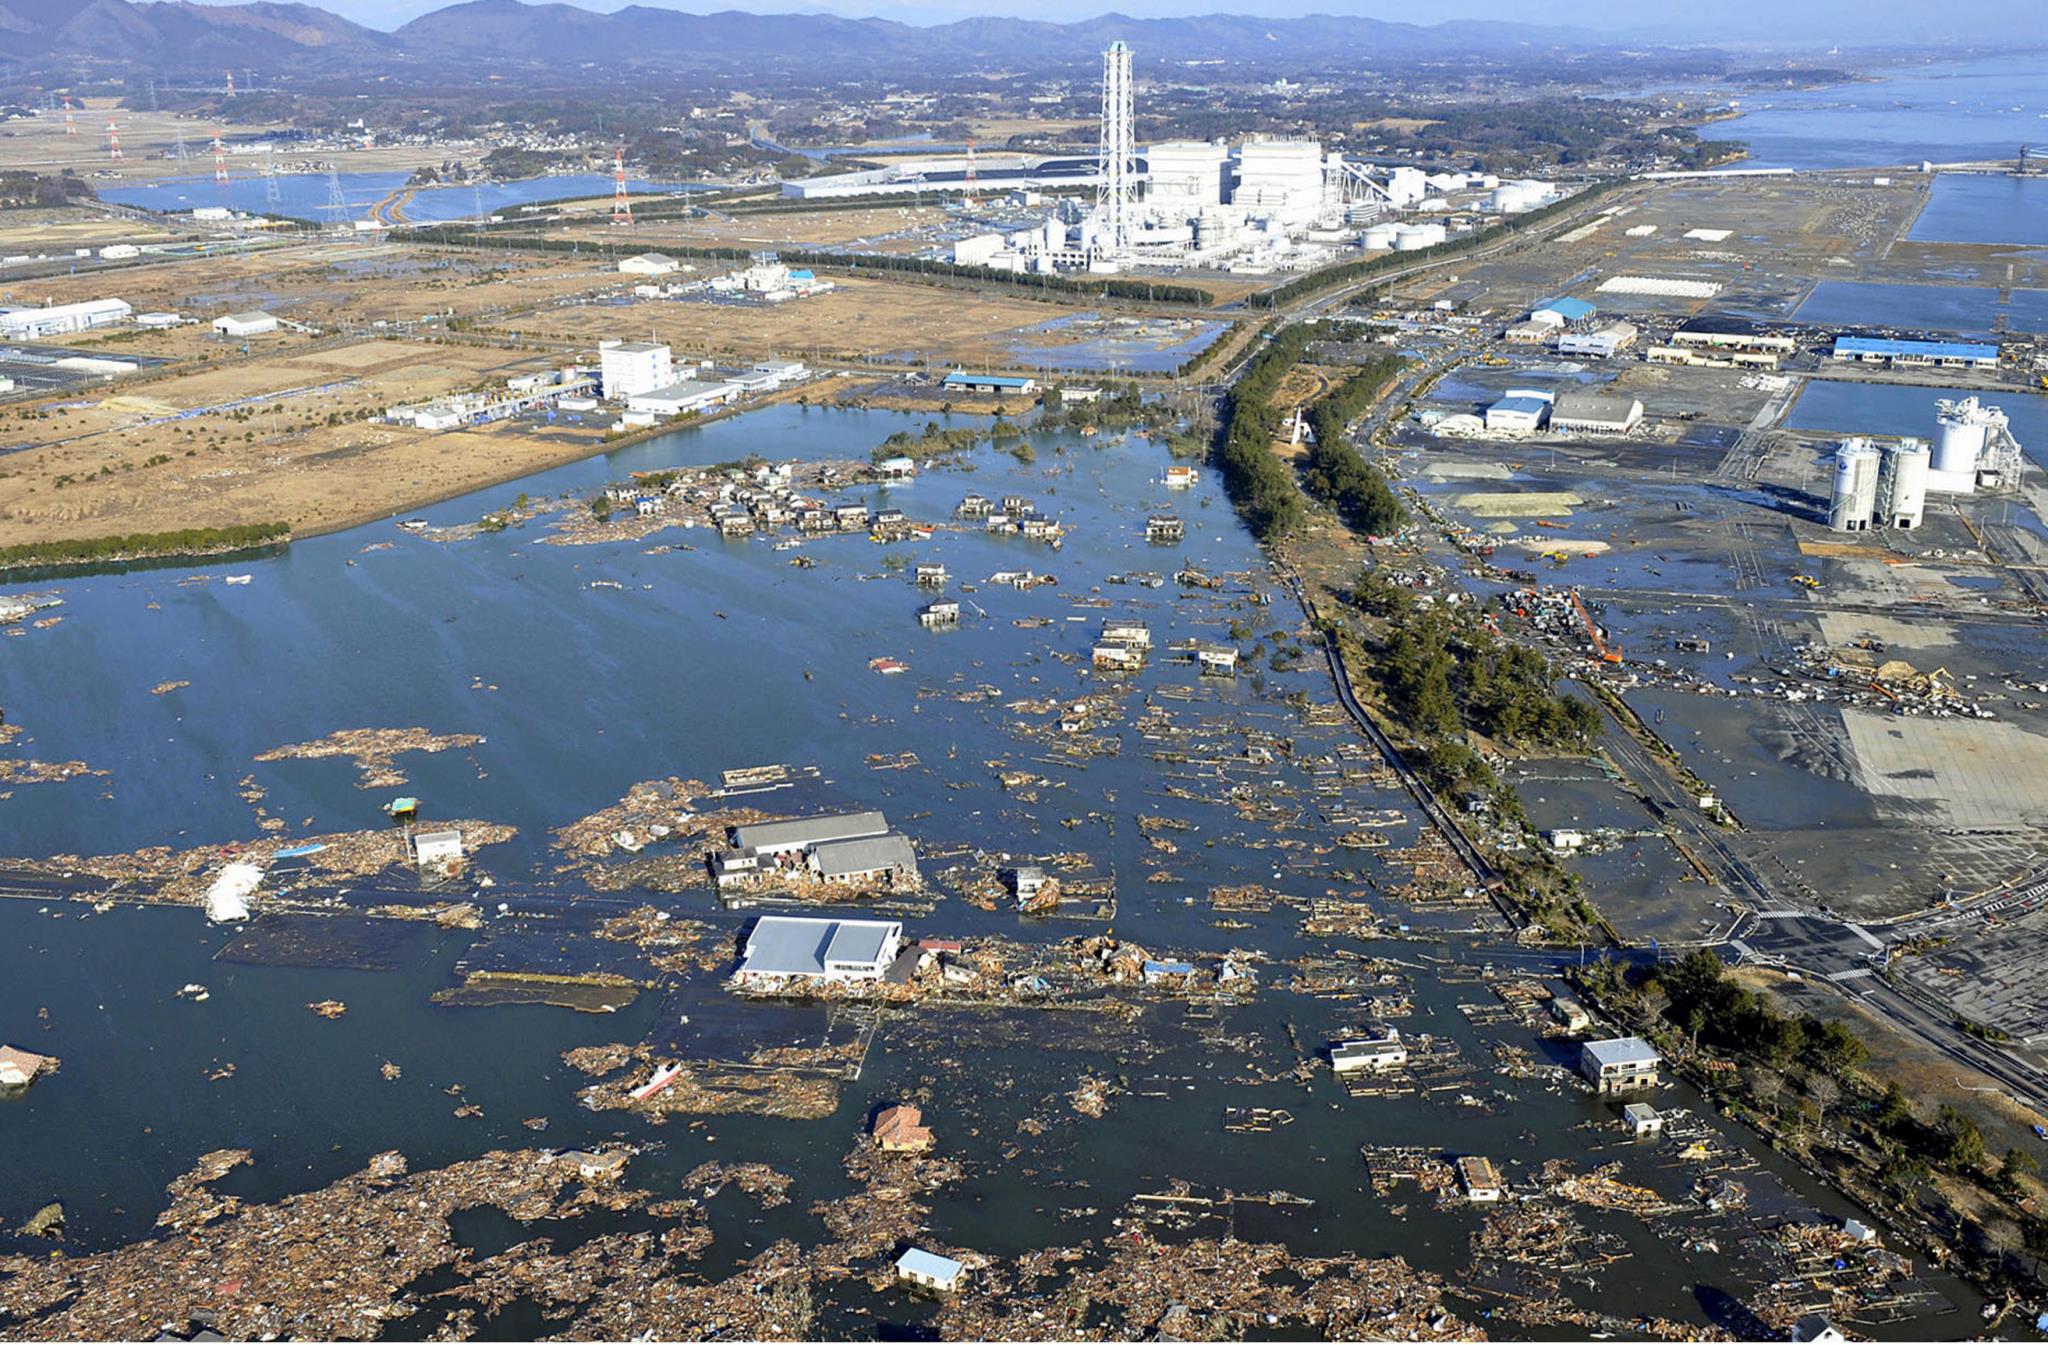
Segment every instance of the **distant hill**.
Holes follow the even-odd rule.
[[[516,0],[467,0],[426,14],[385,35],[308,4],[201,5],[179,0],[0,0],[0,64],[65,61],[143,64],[155,71],[233,66],[266,70],[399,66],[454,58],[509,67],[555,68],[593,62],[624,69],[731,71],[737,62],[780,70],[837,67],[851,73],[885,69],[1047,66],[1091,59],[1116,37],[1130,42],[1142,61],[1285,61],[1320,62],[1580,48],[1599,44],[1588,34],[1526,24],[1459,22],[1430,26],[1339,16],[1268,19],[1245,15],[1136,19],[1113,14],[1068,24],[999,17],[971,19],[930,27],[822,14],[689,13],[637,5],[605,15],[562,3],[526,4]]]

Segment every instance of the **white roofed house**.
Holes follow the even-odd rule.
[[[1588,1042],[1581,1047],[1579,1070],[1600,1093],[1617,1093],[1658,1086],[1660,1082],[1659,1073],[1662,1058],[1649,1043],[1637,1037],[1625,1037]]]

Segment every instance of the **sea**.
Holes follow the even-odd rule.
[[[223,206],[239,211],[324,223],[367,218],[376,206],[402,190],[412,175],[402,171],[319,174],[296,173],[262,174],[231,163],[229,183],[219,184],[210,175],[177,177],[98,188],[99,197],[112,203],[167,212],[186,212],[199,207]],[[417,224],[477,219],[539,202],[610,196],[617,184],[611,175],[587,173],[544,176],[510,181],[422,187],[402,205],[406,220]],[[676,193],[702,189],[701,185],[667,183],[629,177],[628,188],[633,193]]]

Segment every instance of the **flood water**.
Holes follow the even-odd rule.
[[[1972,244],[2048,245],[2048,178],[1989,175],[1938,174],[1928,202],[1907,235],[1912,240]]]
[[[1851,435],[1903,436],[1933,439],[1937,433],[1936,402],[1975,395],[1985,404],[2005,410],[2013,436],[2033,461],[2048,466],[2048,396],[2014,390],[1986,392],[1963,389],[1904,385],[1873,385],[1846,381],[1809,379],[1786,415],[1786,428]]]
[[[633,1163],[632,1182],[667,1195],[699,1161],[763,1161],[797,1177],[792,1206],[740,1220],[721,1207],[710,1269],[784,1236],[819,1237],[807,1204],[847,1189],[839,1164],[873,1103],[928,1087],[928,1117],[970,1176],[934,1203],[935,1237],[997,1255],[1107,1236],[1125,1200],[1177,1177],[1243,1191],[1293,1190],[1317,1203],[1239,1228],[1310,1253],[1398,1254],[1451,1276],[1459,1312],[1503,1338],[1484,1294],[1461,1286],[1483,1210],[1370,1191],[1359,1146],[1404,1143],[1490,1156],[1517,1182],[1554,1156],[1588,1167],[1610,1160],[1688,1209],[1653,1222],[1582,1208],[1577,1217],[1629,1255],[1563,1292],[1577,1302],[1707,1324],[1756,1280],[1737,1217],[1708,1214],[1671,1148],[1621,1141],[1608,1104],[1550,1080],[1495,1070],[1496,1048],[1523,1049],[1539,1067],[1567,1062],[1563,1046],[1522,1024],[1476,1026],[1459,1005],[1495,1005],[1480,965],[1554,973],[1551,957],[1477,935],[1379,943],[1307,937],[1286,904],[1222,928],[1206,898],[1213,886],[1255,882],[1302,900],[1333,893],[1369,900],[1420,930],[1438,917],[1390,902],[1384,855],[1339,840],[1338,807],[1395,809],[1394,848],[1419,835],[1417,815],[1398,789],[1346,782],[1340,799],[1311,792],[1306,763],[1357,740],[1314,709],[1332,696],[1318,659],[1274,666],[1300,620],[1208,472],[1191,492],[1164,489],[1165,449],[1142,436],[1036,434],[1033,464],[988,447],[905,486],[856,494],[943,523],[963,493],[1028,495],[1069,529],[1064,550],[963,529],[886,547],[854,535],[805,542],[806,570],[763,540],[724,542],[700,528],[599,546],[547,546],[542,523],[441,543],[380,524],[296,543],[277,557],[54,580],[64,621],[5,642],[0,693],[24,756],[83,760],[108,775],[19,788],[0,810],[0,851],[27,856],[229,844],[258,834],[235,782],[251,774],[295,835],[376,825],[389,790],[361,790],[347,760],[254,762],[263,750],[353,727],[411,726],[485,736],[472,751],[398,758],[428,814],[511,822],[521,834],[479,861],[508,890],[545,890],[556,862],[547,831],[616,801],[636,782],[772,762],[818,765],[817,802],[881,808],[926,851],[960,845],[1017,853],[1080,850],[1117,883],[1116,934],[1160,951],[1264,953],[1260,992],[1210,1020],[1169,999],[1128,1027],[1074,1026],[1075,1014],[908,1009],[892,1014],[834,1116],[813,1123],[716,1116],[700,1128],[580,1110],[563,1048],[672,1032],[679,1005],[744,1034],[751,1014],[708,972],[609,1016],[551,1008],[434,1006],[473,934],[411,929],[382,951],[380,971],[214,961],[231,936],[191,911],[0,900],[0,1023],[15,1042],[63,1057],[63,1071],[0,1108],[0,1147],[10,1158],[0,1228],[62,1198],[77,1252],[146,1234],[170,1178],[222,1145],[256,1151],[222,1188],[262,1200],[320,1185],[395,1147],[423,1168],[498,1147],[661,1141]],[[1462,1086],[1421,1096],[1352,1099],[1324,1072],[1297,1084],[1289,1031],[1310,1049],[1359,1019],[1360,1005],[1291,991],[1284,959],[1335,952],[1393,957],[1411,971],[1416,1013],[1399,1026],[1455,1042],[1471,1069]],[[519,494],[589,493],[635,469],[764,458],[856,458],[924,417],[785,405],[684,431],[424,511],[433,523],[465,523]],[[1006,701],[1098,691],[1119,684],[1116,751],[1081,765],[1047,760]],[[909,933],[1052,942],[1102,925],[1026,919],[945,896]],[[1766,1154],[1743,1181],[1753,1209],[1839,1217],[1853,1208]],[[1140,617],[1153,629],[1153,664],[1127,679],[1091,674],[1086,651],[1105,616]],[[1967,1335],[1977,1299],[1938,1276],[1908,1319],[1863,1329],[1900,1339]],[[920,629],[921,595],[891,558],[945,563],[973,615],[956,631]],[[872,1335],[871,1293],[857,1280],[825,1286],[821,1325],[834,1334]],[[1159,651],[1191,636],[1241,647],[1239,676],[1204,679]],[[1229,577],[1220,591],[1110,584],[1107,577],[1186,564]],[[1125,1082],[1107,1117],[1081,1121],[1062,1100],[1084,1070]],[[1225,1132],[1225,1106],[1286,1107],[1296,1123],[1269,1135]],[[643,896],[675,914],[729,920],[700,889]],[[1185,821],[1176,853],[1160,854],[1138,832],[1145,814]],[[1148,546],[1145,519],[1168,508],[1188,523],[1184,545]],[[1033,799],[997,787],[1001,762],[1049,777]],[[1031,567],[1060,580],[1026,592],[984,582],[995,571]],[[1245,765],[1259,734],[1287,740],[1292,756]],[[1001,1150],[1034,1115],[1051,1124],[1014,1159]],[[1276,805],[1279,824],[1240,817],[1232,794]],[[330,1023],[300,1007],[327,997],[351,1007]],[[908,751],[916,768],[876,771],[869,756]],[[522,1236],[479,1218],[473,1246]],[[1687,1089],[1670,1087],[1658,1106],[1706,1111]],[[884,654],[911,665],[901,677],[868,670]],[[188,981],[211,990],[203,1004],[174,997]],[[597,903],[567,884],[558,901]]]
[[[403,187],[411,175],[404,171],[336,173],[347,214],[335,211],[329,177],[324,174],[279,174],[273,177],[230,163],[230,181],[224,187],[208,176],[174,177],[144,184],[100,187],[99,195],[111,203],[167,212],[189,211],[198,207],[226,206],[241,212],[271,214],[313,222],[363,218],[380,202]],[[616,181],[605,174],[583,173],[499,182],[421,187],[404,206],[404,216],[412,223],[433,223],[472,218],[539,202],[611,195]],[[685,191],[688,186],[629,178],[628,187],[635,192]]]
[[[2033,290],[2002,291],[1988,287],[1837,281],[1823,281],[1818,284],[1792,315],[1799,321],[1822,325],[1981,335],[2000,330],[2027,332],[2048,330],[2048,292]]]

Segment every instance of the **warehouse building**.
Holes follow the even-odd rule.
[[[1558,335],[1557,350],[1560,355],[1599,358],[1609,358],[1633,344],[1640,332],[1634,324],[1618,321],[1607,323],[1584,331],[1568,331]]]
[[[1596,306],[1588,301],[1565,297],[1561,297],[1550,301],[1531,311],[1531,320],[1542,321],[1555,326],[1561,326],[1591,318],[1598,312]]]
[[[649,252],[622,259],[617,266],[619,272],[625,274],[656,276],[674,273],[681,269],[681,263],[666,254]]]
[[[100,299],[40,308],[21,308],[0,312],[0,336],[15,339],[37,339],[83,331],[126,321],[134,311],[127,302],[117,299]]]
[[[1836,339],[1832,356],[1838,360],[1881,365],[1885,367],[1927,367],[1996,369],[2001,354],[1996,344],[1963,343],[1844,337]]]
[[[1037,393],[1038,385],[1035,378],[968,373],[960,369],[945,375],[941,385],[943,390],[995,394],[1011,393],[1028,396]]]
[[[821,880],[830,883],[849,885],[885,882],[891,885],[917,885],[919,875],[914,850],[908,838],[900,833],[891,832],[878,836],[854,838],[818,844],[809,853],[809,865]]]
[[[1670,344],[1681,349],[1772,355],[1781,359],[1796,353],[1797,343],[1793,337],[1768,331],[1753,323],[1734,318],[1702,316],[1692,319],[1673,332]]]
[[[261,310],[229,314],[214,320],[212,327],[217,334],[229,339],[244,339],[277,331],[279,327],[279,320],[273,316]]]
[[[1484,419],[1485,427],[1490,432],[1514,434],[1534,434],[1542,429],[1552,410],[1549,398],[1522,393],[1511,393],[1487,408]]]
[[[744,390],[738,383],[684,379],[641,393],[624,398],[628,411],[659,416],[676,416],[695,413],[736,400]]]
[[[749,934],[736,978],[742,985],[775,985],[789,982],[852,983],[880,980],[902,950],[901,922],[764,915]]]
[[[1554,431],[1571,434],[1624,435],[1636,429],[1643,419],[1644,409],[1640,400],[1626,397],[1589,393],[1568,392],[1559,397],[1551,411],[1550,426]]]

